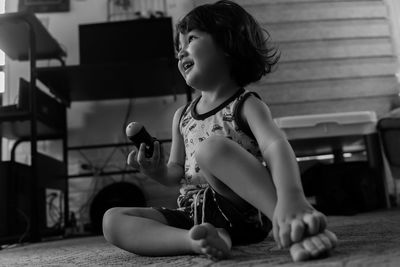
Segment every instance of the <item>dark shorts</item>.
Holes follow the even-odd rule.
[[[263,215],[260,218],[258,210],[249,204],[248,207],[239,208],[230,201],[219,194],[214,189],[210,188],[205,196],[206,202],[204,209],[201,204],[197,208],[198,218],[204,218],[204,222],[209,223],[218,228],[224,228],[230,235],[233,245],[241,245],[260,242],[266,238],[272,228],[272,223],[267,217]],[[183,229],[191,229],[195,224],[193,216],[193,205],[187,205],[180,209],[154,208],[155,209],[163,214],[170,226]],[[205,215],[202,214],[203,208]]]

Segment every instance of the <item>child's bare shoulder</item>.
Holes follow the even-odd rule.
[[[265,116],[265,118],[272,119],[272,117],[271,112],[267,104],[259,97],[253,94],[251,94],[244,100],[242,110],[244,116],[251,114],[256,114]]]

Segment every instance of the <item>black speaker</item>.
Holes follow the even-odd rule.
[[[19,0],[18,3],[18,11],[30,11],[35,13],[64,12],[69,11],[70,7],[70,0]]]
[[[32,169],[30,166],[10,161],[0,162],[0,243],[12,243],[29,240],[29,229],[33,219],[37,222],[41,238],[63,234],[64,206],[64,196],[66,192],[66,166],[62,162],[44,155],[38,153],[37,157],[38,169],[38,181],[37,190],[32,190]],[[32,200],[33,194],[36,194],[37,207],[34,208]]]
[[[125,182],[118,182],[105,187],[101,190],[99,192],[94,198],[90,208],[90,215],[92,231],[95,234],[102,234],[102,221],[104,213],[109,209],[113,207],[145,207],[146,203],[145,198],[140,188],[135,185],[131,183]]]
[[[375,170],[369,167],[368,162],[360,161],[355,161],[351,162],[343,162],[328,164],[318,163],[302,173],[302,182],[306,196],[316,196],[316,209],[328,215],[352,215],[361,212],[371,211],[377,208],[379,203],[377,197],[378,193],[376,178],[378,175]]]
[[[380,119],[378,123],[378,128],[380,135],[384,151],[387,158],[391,166],[400,167],[400,116],[396,117],[389,117]]]
[[[1,162],[0,165],[0,234],[0,243],[6,243],[19,238],[24,232],[28,225],[28,221],[24,219],[23,214],[26,213],[26,207],[21,207],[18,203],[19,196],[18,189],[18,184],[24,181],[28,183],[30,175],[30,170],[28,166],[12,162]]]

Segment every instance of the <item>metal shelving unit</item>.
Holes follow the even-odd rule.
[[[57,42],[50,34],[33,13],[27,12],[0,14],[0,47],[12,60],[29,61],[30,71],[30,76],[28,84],[28,107],[22,108],[17,105],[13,105],[0,107],[0,124],[3,129],[3,137],[17,140],[12,150],[13,158],[16,146],[23,142],[30,142],[30,150],[31,164],[28,168],[29,177],[28,181],[29,185],[22,185],[30,191],[26,193],[29,208],[27,216],[30,227],[26,235],[28,241],[38,241],[51,232],[46,230],[46,208],[42,205],[47,205],[44,185],[57,188],[61,190],[65,207],[62,217],[65,226],[67,222],[68,206],[67,161],[67,141],[66,108],[69,103],[69,98],[53,89],[52,93],[63,102],[51,99],[36,87],[37,75],[36,61],[40,60],[57,59],[63,67],[66,54]],[[59,180],[44,181],[44,176],[55,175],[51,170],[55,161],[38,153],[36,143],[40,140],[62,139],[63,159],[56,172],[63,177],[58,177]],[[44,100],[47,105],[50,101],[50,106],[56,108],[60,113],[52,119],[51,114],[46,114],[46,110],[42,110],[42,105],[37,102]],[[0,177],[0,179],[8,179],[10,183],[16,177]],[[10,162],[16,168],[25,168],[14,162]],[[11,206],[11,210],[20,208]],[[16,190],[22,190],[20,185]],[[7,224],[13,224],[10,220]],[[48,170],[44,171],[43,166]],[[4,212],[11,212],[10,209]],[[4,136],[5,131],[8,135]],[[5,161],[0,163],[4,165]],[[15,203],[11,205],[19,205]]]

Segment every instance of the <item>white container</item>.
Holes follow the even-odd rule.
[[[358,111],[354,112],[333,113],[306,115],[292,116],[276,118],[275,121],[279,128],[283,130],[289,140],[304,139],[329,137],[372,134],[376,132],[377,117],[375,111]]]

